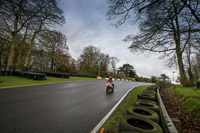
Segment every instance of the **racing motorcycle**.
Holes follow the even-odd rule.
[[[112,83],[111,82],[107,82],[109,83],[106,83],[106,91],[107,93],[115,91],[114,90],[114,88]]]

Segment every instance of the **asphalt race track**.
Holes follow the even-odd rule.
[[[0,133],[89,133],[99,122],[123,96],[130,88],[143,85],[147,85],[147,83],[134,82],[116,81],[115,84],[115,92],[110,94],[106,94],[105,87],[106,81],[102,80],[94,80],[90,81],[80,81],[60,83],[55,84],[41,85],[25,87],[20,87],[1,89],[0,92]]]

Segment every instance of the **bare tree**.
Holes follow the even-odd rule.
[[[132,41],[130,48],[132,52],[144,52],[146,51],[163,53],[166,56],[176,55],[177,62],[179,69],[182,84],[185,86],[189,85],[184,66],[183,61],[183,55],[188,44],[191,38],[191,36],[195,36],[199,31],[199,23],[195,20],[193,16],[188,16],[188,10],[183,2],[179,1],[172,0],[168,1],[149,1],[151,0],[143,1],[142,0],[136,1],[122,1],[119,0],[110,2],[110,9],[108,13],[109,18],[112,19],[118,17],[122,18],[116,23],[117,27],[127,21],[131,17],[130,13],[134,12],[137,13],[137,19],[139,23],[140,34],[134,36],[130,35],[126,37],[125,41]]]
[[[7,62],[9,54],[9,47],[10,49],[9,44],[11,43],[10,40],[9,35],[4,32],[1,32],[0,30],[0,69],[6,69]]]
[[[27,66],[28,63],[30,58],[30,53],[31,55],[32,50],[36,37],[40,31],[41,32],[45,27],[51,27],[55,25],[56,24],[63,24],[65,21],[63,16],[62,15],[62,10],[57,7],[57,4],[55,0],[50,0],[52,1],[42,3],[42,4],[46,4],[45,5],[37,18],[35,18],[34,26],[32,27],[33,29],[33,33],[29,48],[25,61],[24,66]]]
[[[34,5],[30,5],[33,3],[27,3],[27,1],[23,0],[16,1],[12,0],[5,0],[7,1],[3,1],[3,3],[1,3],[0,14],[1,14],[0,20],[1,18],[4,23],[5,27],[5,31],[8,31],[11,35],[11,42],[10,53],[8,59],[7,70],[10,65],[13,65],[13,61],[15,53],[15,49],[17,33],[19,33],[23,28],[26,23],[42,9],[33,8],[29,9],[28,10],[29,6],[31,7]]]
[[[108,69],[109,67],[110,59],[109,55],[107,55],[101,52],[99,48],[95,47],[90,45],[90,46],[85,47],[82,53],[78,59],[77,63],[78,69],[80,73],[95,76],[99,75],[102,76],[107,76]]]
[[[85,47],[83,51],[78,60],[79,71],[84,74],[96,76],[98,72],[98,62],[100,59],[100,57],[101,53],[99,48],[95,47],[90,45],[90,46]]]
[[[108,54],[101,53],[99,63],[101,65],[98,66],[101,71],[99,74],[101,75],[99,76],[108,76],[108,70],[110,62],[110,58]]]
[[[64,18],[62,15],[62,10],[60,10],[57,6],[57,2],[54,0],[30,0],[32,1],[24,0],[3,0],[5,1],[1,1],[0,8],[0,19],[1,23],[5,26],[3,30],[11,34],[11,38],[10,50],[8,58],[7,69],[8,69],[10,65],[13,65],[15,53],[16,41],[17,34],[21,32],[22,34],[25,29],[24,28],[28,22],[35,22],[34,20],[38,19],[39,18],[43,18],[38,22],[43,22],[43,21],[48,19],[48,21],[45,25],[60,24],[64,22]],[[40,31],[40,28],[37,28],[37,32]],[[31,40],[34,40],[34,36],[33,39]]]
[[[115,76],[116,72],[116,65],[120,60],[116,57],[110,57],[110,62],[112,71],[114,74]]]
[[[32,53],[30,57],[29,65],[32,70],[38,71],[42,71],[61,72],[76,72],[74,64],[75,61],[72,58],[69,53],[69,50],[67,44],[67,40],[66,36],[59,31],[47,29],[45,29],[39,33],[37,37],[37,41],[33,47]]]
[[[42,46],[48,53],[48,56],[47,54],[50,64],[50,70],[52,71],[56,71],[56,66],[59,66],[61,62],[58,61],[66,59],[66,61],[65,62],[69,64],[69,56],[70,56],[68,52],[67,39],[65,35],[60,32],[59,31],[46,29],[46,30],[41,32],[39,35],[39,42]],[[66,66],[66,65],[67,64],[63,65]],[[61,58],[63,59],[58,59]],[[67,58],[68,56],[68,60]]]
[[[23,45],[27,44],[28,32],[30,24],[29,22],[26,27],[25,25],[25,27],[26,29],[24,33],[23,38],[19,46],[19,51],[17,55],[17,57],[16,68],[19,69],[20,65],[20,61],[22,61],[21,56],[22,56],[22,52],[23,52],[25,46]]]

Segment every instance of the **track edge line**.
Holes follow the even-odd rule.
[[[115,105],[104,117],[96,126],[90,133],[97,133],[98,130],[99,132],[99,130],[108,119],[112,114],[115,110],[120,104],[129,93],[129,92],[135,88],[136,87],[132,87],[132,88],[128,90],[125,94]]]

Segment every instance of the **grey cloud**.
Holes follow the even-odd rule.
[[[59,4],[63,10],[66,18],[66,24],[60,30],[65,33],[68,39],[68,44],[72,57],[76,59],[79,57],[84,47],[89,45],[93,45],[100,48],[102,52],[111,55],[109,56],[114,56],[120,59],[120,62],[116,65],[118,67],[126,63],[128,63],[134,66],[138,75],[149,77],[153,76],[158,76],[163,73],[168,74],[172,78],[172,71],[164,66],[164,61],[158,59],[158,55],[153,54],[148,57],[141,55],[136,55],[132,54],[128,48],[131,43],[126,43],[122,41],[126,35],[135,34],[140,31],[138,31],[137,25],[131,25],[127,23],[116,29],[115,27],[111,26],[111,22],[106,20],[106,16],[107,6],[105,1],[99,0],[61,0]],[[177,70],[176,73],[177,75]]]

